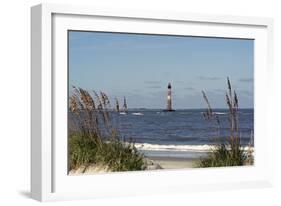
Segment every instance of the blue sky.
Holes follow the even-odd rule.
[[[203,100],[201,90],[205,91],[210,101],[213,108],[226,108],[225,100],[226,80],[227,76],[230,77],[231,82],[239,97],[240,108],[253,108],[253,52],[254,40],[236,39],[210,38],[196,37],[130,34],[95,32],[87,32],[69,31],[69,81],[70,91],[72,85],[91,90],[102,91],[107,93],[112,98],[116,97],[121,99],[126,96],[129,108],[166,108],[166,90],[169,81],[172,85],[173,105],[174,109],[185,108],[205,108],[206,106]]]

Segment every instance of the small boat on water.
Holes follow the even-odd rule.
[[[128,113],[127,104],[126,98],[124,96],[123,109],[122,107],[123,113],[127,113],[126,114]]]
[[[145,115],[143,113],[139,112],[135,112],[131,114],[133,115],[140,116]]]
[[[115,109],[117,113],[121,114],[122,115],[127,115],[128,113],[127,104],[125,96],[124,99],[123,107],[120,111],[119,102],[117,98],[115,98],[116,105],[116,109]]]
[[[119,113],[120,113],[119,104],[119,102],[117,98],[115,98],[116,106],[116,112]]]

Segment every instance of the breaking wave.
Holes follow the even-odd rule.
[[[159,151],[188,151],[205,152],[210,150],[215,147],[211,145],[161,145],[157,144],[141,143],[135,143],[135,147],[138,149],[142,150]]]
[[[155,151],[170,151],[189,152],[207,152],[213,149],[215,149],[215,146],[213,145],[174,145],[166,145],[143,143],[135,143],[135,147],[140,150]],[[248,150],[249,148],[250,147],[246,146],[241,149],[245,150]]]

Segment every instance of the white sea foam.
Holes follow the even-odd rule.
[[[211,145],[161,145],[157,144],[141,143],[136,143],[135,145],[137,149],[143,150],[158,151],[186,151],[205,152],[210,150],[215,147]]]
[[[215,149],[215,146],[213,145],[174,145],[161,145],[157,144],[141,143],[135,143],[135,147],[140,150],[157,151],[170,151],[189,152],[207,152],[213,150],[211,149]],[[244,151],[249,150],[249,147],[247,146],[242,148]]]
[[[135,112],[131,114],[133,115],[140,116],[144,115],[144,114],[139,112]]]
[[[223,115],[228,114],[224,112],[213,112],[218,115]]]
[[[224,112],[213,112],[214,114],[219,115],[226,115],[228,113]],[[202,115],[204,112],[201,112]]]

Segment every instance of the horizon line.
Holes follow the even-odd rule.
[[[162,110],[165,108],[148,108],[142,107],[136,108],[138,107],[134,108],[128,108],[128,110],[133,109],[156,109],[154,110],[158,109],[156,110]],[[174,108],[172,109],[176,110],[191,109],[208,109],[206,108]],[[253,109],[255,108],[247,107],[241,107],[243,108],[238,108],[238,110],[241,109]],[[213,110],[216,109],[229,109],[227,108],[212,108]]]

